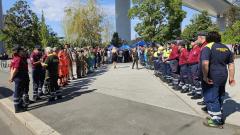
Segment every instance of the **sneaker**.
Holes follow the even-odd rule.
[[[208,127],[214,128],[218,128],[223,129],[223,123],[221,121],[209,119],[205,119],[207,120],[203,122],[204,125]]]

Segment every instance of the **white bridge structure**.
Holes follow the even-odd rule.
[[[206,10],[212,16],[217,18],[217,23],[221,31],[222,30],[223,31],[225,29],[226,25],[226,20],[223,13],[234,4],[235,5],[240,3],[240,0],[183,0],[184,7],[185,6],[186,6],[196,10],[201,11]],[[116,30],[119,34],[122,39],[129,41],[131,40],[131,21],[128,17],[128,11],[130,8],[131,4],[130,0],[115,0],[115,4],[116,20]]]

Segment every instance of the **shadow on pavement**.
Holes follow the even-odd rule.
[[[0,99],[7,98],[13,95],[13,91],[11,89],[3,87],[0,87]]]
[[[232,114],[236,112],[240,112],[240,103],[237,102],[230,97],[228,93],[226,93],[225,98],[225,100],[223,106],[223,110],[224,110],[223,114],[225,119]]]
[[[72,81],[67,87],[61,88],[63,90],[62,95],[63,95],[63,99],[58,100],[51,102],[47,102],[48,98],[46,97],[44,97],[38,102],[30,105],[28,108],[29,111],[32,110],[42,107],[52,105],[57,104],[71,100],[84,94],[87,94],[95,91],[98,89],[90,89],[90,91],[88,86],[89,86],[95,81],[97,76],[99,76],[103,74],[108,71],[107,67],[102,67],[101,70],[99,70],[89,75],[88,76],[88,77]]]

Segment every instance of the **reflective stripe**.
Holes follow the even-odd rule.
[[[222,114],[221,110],[220,112],[216,112],[208,111],[209,114],[215,116],[222,115]]]
[[[219,116],[214,116],[210,119],[215,120],[220,120],[223,119]]]
[[[21,98],[15,98],[14,96],[13,100],[19,100]]]
[[[14,102],[14,105],[19,105],[21,103],[17,102]]]

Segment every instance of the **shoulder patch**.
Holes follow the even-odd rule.
[[[214,42],[212,42],[206,45],[206,47],[210,49],[212,49],[212,47],[214,44]]]

